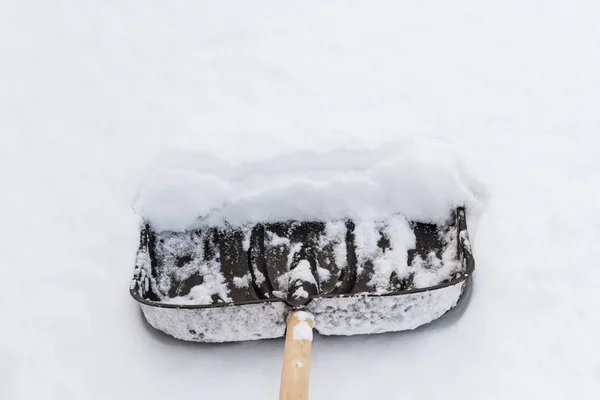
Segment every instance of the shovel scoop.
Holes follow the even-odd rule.
[[[451,212],[444,224],[430,224],[410,221],[399,214],[382,221],[365,221],[341,220],[325,222],[290,221],[234,227],[203,227],[185,232],[155,231],[149,223],[143,223],[130,291],[150,325],[178,339],[201,342],[227,342],[286,337],[280,399],[307,399],[311,344],[314,328],[320,335],[355,335],[410,330],[431,322],[451,311],[470,289],[474,264],[466,223],[465,208],[459,207]]]

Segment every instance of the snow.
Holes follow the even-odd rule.
[[[294,291],[293,296],[295,298],[301,299],[300,298],[304,299],[308,299],[309,295],[309,293],[301,287],[300,287]]]
[[[319,266],[317,268],[317,275],[319,279],[319,282],[322,283],[328,282],[331,277],[331,272],[328,270]]]
[[[250,274],[248,273],[241,277],[234,277],[233,280],[234,285],[238,288],[248,288],[250,284],[251,278]]]
[[[289,290],[294,290],[294,295],[298,295],[308,299],[309,293],[303,290],[290,288],[290,283],[296,282],[301,285],[305,282],[316,286],[316,281],[311,269],[310,262],[306,260],[300,260],[295,268],[290,270],[293,256],[301,248],[301,244],[297,243],[290,248],[290,253],[288,256],[288,263],[287,265],[288,271],[277,278],[277,283],[280,290],[276,292],[280,293],[279,297],[284,298],[288,296],[285,293]],[[320,281],[325,278],[325,275],[319,277]]]
[[[301,340],[305,341],[312,342],[313,338],[313,327],[315,322],[314,317],[311,313],[304,311],[295,311],[292,315],[292,317],[296,317],[298,319],[298,323],[293,327],[292,334],[292,340]],[[299,368],[304,365],[300,362],[296,364]]]
[[[164,172],[154,170],[146,186],[140,189],[139,196],[141,200],[136,204],[137,210],[161,230],[179,231],[184,230],[196,220],[199,215],[196,210],[200,209],[205,212],[226,201],[235,189],[213,176],[196,174],[186,171],[179,170]]]
[[[157,230],[178,231],[205,225],[216,226],[295,220],[333,221],[348,218],[365,220],[384,219],[400,212],[412,221],[443,223],[451,211],[458,206],[474,207],[477,203],[473,186],[477,182],[461,165],[460,161],[447,143],[437,140],[422,138],[412,138],[384,149],[363,152],[363,158],[350,163],[351,155],[341,150],[335,153],[312,153],[300,160],[292,158],[240,164],[234,167],[219,159],[219,167],[206,168],[210,163],[201,155],[179,154],[170,162],[165,159],[157,160],[140,187],[135,204],[135,210]],[[276,235],[271,233],[270,246],[286,244]],[[179,160],[183,157],[188,161],[184,170]],[[273,169],[266,171],[264,163],[273,164]],[[371,160],[372,164],[366,164],[365,159]]]
[[[250,243],[252,230],[251,226],[243,226],[242,228],[244,232],[243,249],[244,251],[248,251],[250,247]]]
[[[440,317],[451,308],[455,306],[464,288],[465,281],[438,290],[398,296],[378,296],[372,297],[362,296],[333,299],[329,298],[317,298],[309,306],[311,312],[314,313],[316,323],[315,328],[321,335],[358,335],[409,330],[430,322]]]
[[[156,399],[189,397],[265,399],[278,396],[283,341],[268,340],[222,345],[189,345],[149,329],[128,292],[138,241],[139,218],[131,207],[140,181],[145,181],[148,165],[157,159],[178,160],[181,167],[175,186],[202,173],[186,154],[204,152],[205,171],[261,162],[266,175],[282,164],[305,163],[316,154],[336,154],[336,168],[373,165],[372,154],[412,138],[434,138],[448,144],[481,185],[474,184],[480,203],[470,211],[471,243],[477,263],[471,302],[460,318],[412,332],[348,337],[314,336],[311,369],[311,397],[329,399],[397,398],[450,399],[593,399],[600,394],[600,295],[598,291],[597,238],[600,227],[599,140],[600,29],[598,1],[510,0],[501,2],[445,1],[304,2],[293,6],[273,1],[195,2],[0,2],[0,218],[0,269],[4,280],[0,297],[0,399]],[[173,199],[173,208],[191,211],[186,199]],[[194,215],[181,213],[181,227]]]
[[[256,267],[257,266],[253,266],[253,272],[255,279],[254,279],[256,284],[258,285],[262,285],[265,282],[266,278],[263,273],[259,271]]]
[[[286,327],[285,318],[288,309],[283,302],[267,302],[263,303],[234,306],[228,306],[213,308],[205,308],[178,310],[142,305],[142,309],[150,324],[176,338],[189,341],[199,340],[211,343],[276,338],[284,335]]]
[[[272,232],[267,232],[268,238],[268,242],[266,243],[270,246],[274,246],[289,245],[290,243],[289,239],[285,238],[283,238]]]
[[[420,255],[416,255],[411,266],[408,269],[407,273],[412,273],[415,287],[424,288],[434,286],[441,283],[445,277],[451,276],[460,269],[457,254],[458,245],[456,227],[452,227],[443,233],[442,241],[444,244],[444,250],[441,259],[433,252],[429,253],[424,261]],[[469,239],[464,237],[461,232],[459,235],[461,239],[465,241],[465,246],[467,250],[472,252]]]
[[[303,321],[294,326],[292,334],[292,340],[303,340],[307,341],[312,342],[313,338],[312,328],[307,322]]]
[[[317,284],[311,268],[310,262],[306,260],[300,260],[295,268],[290,271],[289,278],[291,282],[297,281],[310,283],[314,285]]]
[[[228,286],[220,267],[220,263],[216,260],[217,252],[213,251],[214,256],[206,261],[204,254],[204,241],[208,231],[204,231],[200,234],[194,233],[185,233],[163,232],[156,236],[156,257],[165,270],[157,277],[159,289],[163,289],[159,293],[167,293],[172,284],[172,279],[182,282],[194,275],[202,277],[202,283],[194,286],[185,295],[173,296],[164,295],[159,299],[163,302],[173,304],[211,304],[215,295],[223,302],[230,302]],[[177,260],[184,259],[189,256],[189,261],[178,265]],[[150,269],[147,265],[146,270]]]
[[[387,236],[390,242],[390,248],[383,252],[377,245],[378,240],[374,242],[376,248],[372,248],[373,241],[370,241],[368,249],[364,246],[358,247],[356,254],[358,260],[373,259],[373,275],[370,283],[376,290],[376,292],[382,293],[389,289],[391,275],[395,272],[399,279],[407,278],[409,273],[407,256],[409,250],[414,248],[416,241],[415,236],[406,218],[402,216],[395,216],[387,220],[382,230]],[[376,231],[367,233],[368,238],[375,238],[379,239],[380,233]],[[417,275],[423,270],[419,268]],[[355,237],[359,237],[358,233]]]
[[[292,314],[300,321],[308,321],[312,324],[310,325],[314,325],[314,316],[310,312],[304,311],[296,311]]]
[[[322,248],[329,244],[333,244],[334,258],[335,265],[341,266],[345,265],[347,257],[347,251],[345,237],[347,229],[344,221],[327,221],[325,227],[325,234],[320,239],[319,246]],[[319,272],[319,277],[323,276],[324,274],[320,269]],[[330,276],[327,276],[324,281],[328,280]],[[325,270],[326,274],[330,272]]]

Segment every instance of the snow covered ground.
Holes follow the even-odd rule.
[[[277,398],[283,341],[275,340],[224,345],[200,345],[177,342],[148,329],[128,292],[138,235],[138,219],[131,207],[137,183],[150,161],[165,151],[183,149],[212,154],[234,164],[308,150],[369,149],[414,136],[435,136],[451,143],[485,188],[485,204],[471,228],[477,267],[472,302],[460,318],[418,332],[347,338],[314,337],[311,390],[314,399],[590,399],[600,397],[600,271],[596,248],[600,229],[600,115],[597,111],[600,101],[600,3],[593,1],[510,0],[501,2],[453,1],[304,2],[293,6],[274,1],[186,2],[171,2],[0,2],[0,263],[0,399],[138,399],[231,398],[262,399]]]

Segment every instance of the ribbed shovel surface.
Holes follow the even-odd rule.
[[[357,221],[301,222],[295,221],[226,228],[204,227],[189,232],[154,232],[149,224],[143,225],[131,292],[132,296],[141,303],[145,316],[153,326],[181,339],[204,341],[230,341],[282,336],[285,330],[285,317],[291,307],[305,306],[318,316],[315,328],[323,334],[353,334],[412,329],[442,315],[456,304],[474,267],[466,226],[465,209],[457,208],[442,226],[408,221],[403,216],[396,216],[385,221]]]

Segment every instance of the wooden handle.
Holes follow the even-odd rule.
[[[287,326],[285,346],[280,389],[280,400],[308,400],[310,365],[310,358],[312,338],[312,329],[314,325],[314,317],[309,313],[301,311],[297,311],[292,313],[287,322]]]

